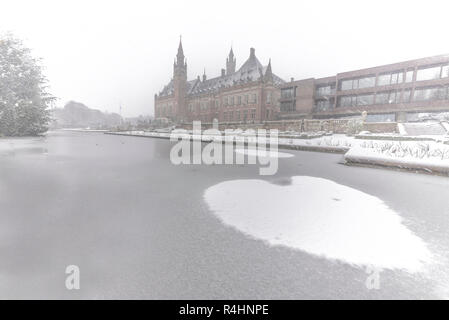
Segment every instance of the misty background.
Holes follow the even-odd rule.
[[[448,11],[445,1],[307,1],[161,1],[109,1],[3,0],[0,15],[0,31],[11,31],[33,50],[33,56],[41,57],[50,85],[50,92],[59,98],[56,105],[61,108],[69,100],[79,101],[91,108],[118,113],[122,104],[122,116],[153,115],[154,94],[159,92],[172,76],[173,61],[181,33],[188,66],[188,78],[192,79],[206,70],[208,78],[218,76],[231,46],[237,58],[237,68],[248,58],[250,46],[256,48],[256,55],[265,66],[271,57],[274,72],[285,80],[328,76],[341,72],[434,55],[449,53],[447,34]]]

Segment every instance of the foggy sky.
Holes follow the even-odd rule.
[[[42,58],[53,94],[59,98],[58,105],[62,106],[70,99],[104,111],[118,112],[121,102],[124,116],[136,116],[140,114],[153,114],[153,96],[170,80],[180,33],[188,65],[188,78],[192,79],[206,70],[208,78],[218,76],[232,44],[237,60],[237,68],[249,57],[249,47],[256,47],[256,55],[264,66],[272,59],[273,72],[285,80],[327,76],[346,71],[429,56],[449,53],[448,5],[443,1],[361,1],[236,1],[232,0],[214,1],[143,1],[79,0],[75,1],[57,0],[2,0],[0,15],[0,31],[11,31],[33,49],[33,54]]]

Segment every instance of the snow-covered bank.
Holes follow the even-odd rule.
[[[316,138],[307,138],[303,135],[294,136],[290,134],[286,135],[280,132],[278,140],[278,148],[284,149],[310,151],[340,153],[344,153],[348,151],[355,139],[342,134],[326,135],[307,135],[307,137],[312,137],[316,136]],[[224,135],[212,135],[208,134],[194,135],[189,132],[182,131],[178,132],[174,131],[173,133],[163,132],[129,131],[124,132],[105,132],[107,134],[142,137],[147,137],[169,139],[172,135],[179,138],[187,138],[193,140],[200,140],[206,142],[220,142],[233,141],[240,142],[244,144],[253,144],[257,141],[262,142],[269,143],[270,138],[257,137],[255,133],[241,132],[236,132],[232,134]]]
[[[371,141],[368,143],[362,144],[352,148],[345,154],[345,160],[350,164],[363,164],[402,168],[404,169],[419,170],[447,174],[449,173],[449,146],[441,143],[431,142],[376,142]]]
[[[339,153],[345,154],[345,159],[348,164],[358,164],[375,165],[431,172],[449,174],[449,148],[447,136],[412,136],[404,137],[394,134],[374,134],[363,133],[354,137],[342,134],[322,135],[314,135],[317,137],[306,139],[306,138],[280,132],[278,140],[278,149]],[[143,131],[109,132],[107,134],[168,139],[173,135],[179,138],[186,138],[197,141],[210,142],[220,142],[233,141],[244,145],[254,144],[258,141],[264,143],[269,143],[270,138],[257,137],[255,133],[239,131],[226,135],[211,134],[194,135],[190,132],[176,130],[172,132],[147,132]]]

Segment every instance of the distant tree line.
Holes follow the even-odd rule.
[[[49,108],[55,98],[47,92],[47,81],[42,71],[40,61],[32,57],[30,49],[26,48],[21,41],[10,34],[0,36],[0,135],[7,136],[16,136],[37,135],[47,131],[50,118],[50,113]]]

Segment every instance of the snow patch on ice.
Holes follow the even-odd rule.
[[[302,250],[308,253],[342,261],[352,265],[392,269],[401,269],[411,272],[417,272],[427,263],[431,261],[432,255],[423,241],[402,224],[401,217],[378,198],[357,190],[326,179],[304,176],[294,176],[290,185],[277,185],[261,180],[237,180],[222,182],[207,189],[204,195],[205,201],[222,222],[233,227],[250,236],[267,241],[271,245],[280,245]]]

